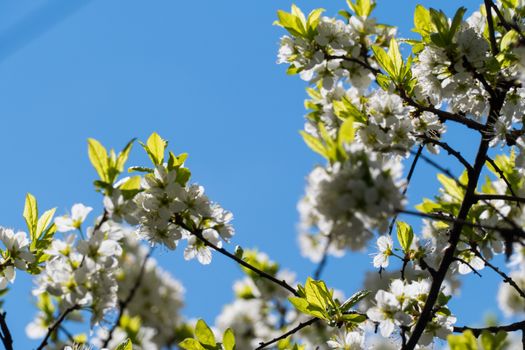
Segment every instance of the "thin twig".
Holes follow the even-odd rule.
[[[38,346],[37,350],[43,350],[48,343],[48,341],[50,337],[58,328],[68,315],[75,310],[79,308],[75,305],[65,310],[55,322],[49,327],[46,335],[39,346]]]
[[[317,281],[320,277],[326,265],[328,257],[328,253],[330,245],[332,240],[332,236],[328,235],[326,243],[323,249],[323,254],[322,258],[318,264],[313,274],[313,279]]]
[[[468,172],[472,171],[472,167],[470,163],[462,156],[460,152],[456,150],[446,143],[439,140],[434,139],[426,135],[422,134],[423,135],[418,135],[416,136],[422,139],[423,139],[425,143],[428,143],[433,144],[439,146],[445,150],[450,155],[451,155],[457,159],[465,168]]]
[[[485,201],[486,200],[499,200],[508,201],[512,202],[525,203],[525,198],[521,197],[504,195],[496,194],[476,194],[476,199],[479,200]]]
[[[198,239],[204,243],[209,247],[229,258],[259,275],[259,276],[268,280],[278,285],[287,290],[295,296],[299,296],[299,294],[295,288],[291,286],[284,280],[279,280],[273,276],[263,271],[252,265],[232,254],[223,248],[221,248],[212,243],[203,237],[201,230],[194,230],[193,232],[190,230],[191,233],[195,235]]]
[[[518,293],[521,297],[525,299],[525,293],[517,284],[512,278],[502,271],[496,266],[491,263],[486,259],[482,256],[482,255],[477,249],[473,248],[472,247],[471,251],[484,262],[485,266],[487,266],[498,274],[503,278],[503,282],[507,283],[513,287]]]
[[[147,262],[153,252],[152,248],[145,257],[141,265],[139,273],[135,282],[127,297],[123,301],[119,301],[119,313],[115,322],[111,328],[104,342],[103,343],[102,348],[106,348],[112,338],[114,332],[119,325],[122,318],[127,307],[134,297],[140,286],[143,278],[145,269]]]
[[[423,150],[424,146],[425,145],[421,144],[416,152],[407,176],[407,180],[404,188],[401,195],[405,196],[408,190],[409,185],[413,176],[418,160],[419,160]],[[389,224],[388,234],[391,235],[396,221],[398,216],[396,213]]]
[[[491,4],[490,0],[484,0],[484,2],[486,13],[488,28],[489,36],[491,47],[492,54],[495,56],[497,55],[499,51],[495,35],[495,31],[492,14],[491,8]]]
[[[498,174],[500,178],[504,181],[508,188],[510,193],[515,197],[517,197],[517,195],[514,191],[510,182],[507,178],[503,171],[501,170],[494,160],[489,157],[486,157],[486,161],[491,165]]]
[[[8,327],[6,319],[6,312],[0,312],[0,329],[1,331],[0,338],[5,348],[5,350],[13,350],[13,341],[12,336]]]
[[[525,320],[506,325],[498,326],[494,326],[482,328],[477,328],[465,326],[461,327],[454,327],[454,332],[461,333],[465,331],[469,330],[477,337],[484,331],[492,333],[496,333],[500,331],[510,332],[517,331],[522,331],[525,327]]]
[[[299,325],[287,332],[282,335],[271,340],[267,342],[260,342],[258,347],[254,350],[258,350],[263,349],[270,345],[274,344],[280,340],[285,339],[291,335],[295,334],[296,333],[300,330],[317,322],[321,320],[318,318],[314,317],[305,322],[299,323]]]
[[[468,262],[463,259],[458,257],[454,257],[454,260],[459,262],[468,266],[473,273],[480,277],[482,277],[482,275]]]

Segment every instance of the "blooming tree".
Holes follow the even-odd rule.
[[[525,3],[520,0],[486,1],[466,19],[466,8],[459,8],[450,20],[444,12],[418,5],[413,16],[416,39],[397,38],[396,27],[377,23],[372,14],[376,4],[371,0],[347,0],[348,9],[339,12],[340,18],[323,17],[321,8],[306,14],[292,4],[291,12],[279,11],[276,23],[287,33],[280,40],[278,63],[288,64],[288,73],[309,82],[306,120],[302,136],[306,144],[325,159],[308,175],[305,193],[298,205],[300,216],[299,244],[303,255],[319,265],[313,276],[302,283],[263,252],[230,246],[234,236],[231,213],[207,197],[203,187],[192,182],[190,170],[185,166],[186,154],[176,155],[156,132],[141,144],[151,163],[127,168],[131,176],[123,176],[134,139],[120,153],[107,149],[93,138],[88,140],[88,156],[99,177],[93,184],[102,197],[104,211],[95,215],[85,204],[74,204],[69,215],[55,217],[55,208],[39,213],[36,197],[27,194],[24,214],[28,233],[0,227],[1,253],[0,288],[5,297],[19,269],[35,276],[34,294],[38,311],[26,330],[29,337],[42,339],[38,349],[63,349],[91,344],[105,349],[265,349],[424,349],[448,346],[452,349],[514,349],[524,347],[513,333],[525,330],[525,321],[474,328],[459,321],[448,303],[461,289],[462,275],[477,274],[486,267],[502,279],[497,301],[505,315],[525,315],[525,127],[525,90],[524,85]],[[246,276],[234,284],[235,300],[225,307],[211,328],[204,320],[187,319],[181,313],[184,287],[157,264],[151,253],[158,245],[174,251],[181,243],[185,260],[195,259],[209,265],[215,252],[237,262]],[[330,288],[321,278],[327,257],[371,251],[374,271],[366,276],[363,289],[343,292]],[[407,207],[406,196],[421,161],[437,169],[440,188],[433,199],[425,198],[413,209]],[[462,143],[446,137],[448,124],[479,137],[474,158],[467,160]],[[0,314],[0,339],[6,349],[15,349],[5,312]],[[457,176],[440,164],[434,156],[444,151],[465,170]],[[89,332],[73,333],[68,326],[89,320]],[[422,230],[400,219],[409,215],[422,219]],[[507,265],[498,266],[495,256],[504,254]]]

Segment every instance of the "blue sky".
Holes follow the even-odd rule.
[[[302,282],[316,267],[300,256],[296,243],[297,201],[303,193],[305,177],[319,159],[304,146],[298,132],[302,127],[306,84],[297,77],[286,76],[284,67],[275,64],[281,29],[272,25],[278,9],[289,9],[290,2],[257,0],[233,1],[193,1],[83,0],[74,2],[43,0],[28,2],[5,0],[0,5],[0,155],[3,187],[0,202],[0,225],[23,229],[22,209],[26,191],[37,196],[41,208],[58,207],[58,213],[65,213],[77,201],[101,210],[101,198],[91,187],[96,175],[87,158],[86,139],[93,136],[107,146],[119,149],[131,138],[145,139],[154,130],[170,141],[170,150],[189,153],[188,165],[193,173],[193,180],[204,185],[209,196],[234,213],[237,233],[233,241],[246,247],[258,247],[284,266],[297,272]],[[182,260],[182,249],[172,252],[158,250],[156,255],[162,265],[186,286],[186,315],[213,321],[223,305],[232,299],[231,284],[241,273],[234,264],[217,254],[209,267]],[[485,307],[479,308],[480,303],[495,312],[496,279],[486,270],[481,294],[475,277],[468,278],[463,294],[453,305],[454,310],[469,325],[483,318]],[[6,309],[17,347],[28,348],[35,345],[25,339],[24,327],[32,318],[30,279],[19,273],[16,285],[8,297]],[[359,288],[363,271],[371,268],[370,258],[366,255],[329,261],[325,276],[327,283],[350,294]],[[415,1],[380,1],[376,13],[381,22],[398,25],[402,36],[410,36]],[[414,204],[424,195],[431,196],[436,187],[434,171],[421,163],[410,191],[410,198]],[[324,6],[330,16],[346,6],[343,0],[324,5],[320,1],[304,0],[295,3],[306,10]],[[460,146],[465,146],[476,140],[452,128],[448,139]],[[421,1],[424,5],[444,8],[450,15],[457,1]],[[128,165],[143,164],[148,160],[137,146]],[[442,156],[446,165],[455,171],[461,170]]]

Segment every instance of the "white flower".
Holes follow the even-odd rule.
[[[74,230],[79,229],[89,213],[92,211],[92,207],[87,207],[80,203],[77,203],[72,206],[71,212],[71,216],[65,215],[67,216],[57,217],[54,221],[59,232],[66,232]]]
[[[388,267],[389,263],[389,258],[392,254],[393,250],[393,241],[390,235],[386,235],[378,238],[377,242],[377,246],[380,252],[376,254],[373,260],[373,264],[375,268],[384,268]]]
[[[16,268],[23,270],[25,270],[28,263],[34,262],[35,258],[33,254],[29,250],[29,241],[25,232],[20,231],[15,234],[13,230],[0,227],[0,239],[9,253],[9,257]]]
[[[399,302],[394,295],[390,293],[383,290],[379,290],[376,294],[375,298],[376,302],[376,306],[371,308],[367,311],[367,315],[371,321],[379,322],[379,328],[383,337],[389,337],[394,329],[395,314],[400,311],[400,306]]]
[[[468,251],[464,251],[459,256],[465,263],[458,261],[459,264],[458,271],[462,275],[470,273],[474,271],[482,270],[485,266],[484,261],[473,253]]]
[[[345,350],[354,350],[363,349],[364,343],[364,338],[362,334],[357,332],[340,331],[337,335],[330,340],[327,341],[327,344],[330,349]]]
[[[199,240],[196,236],[192,234],[187,239],[188,246],[185,248],[184,255],[185,260],[190,260],[196,257],[199,262],[204,265],[209,264],[212,259],[211,251],[209,247],[205,245],[205,243]],[[206,229],[202,232],[202,236],[211,243],[220,248],[222,247],[222,243],[219,234],[214,230],[210,229]]]

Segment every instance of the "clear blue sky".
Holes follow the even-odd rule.
[[[315,266],[300,257],[296,243],[296,202],[303,193],[304,179],[318,159],[304,145],[298,134],[303,125],[304,83],[297,77],[285,76],[285,67],[275,64],[279,38],[284,31],[271,25],[279,8],[289,9],[291,2],[259,0],[230,1],[46,0],[33,1],[5,0],[0,3],[0,155],[3,188],[0,199],[0,225],[24,229],[22,213],[25,192],[30,192],[37,196],[41,208],[57,207],[62,214],[78,201],[101,210],[101,199],[91,185],[96,176],[87,159],[86,139],[93,136],[109,147],[121,148],[132,137],[144,139],[153,131],[159,132],[176,152],[187,151],[194,181],[204,185],[210,197],[234,213],[237,232],[233,242],[248,247],[258,247],[287,268],[297,271],[302,282]],[[241,274],[235,265],[217,254],[209,267],[182,260],[182,250],[157,252],[157,258],[187,289],[185,315],[213,321],[223,305],[232,299],[231,284]],[[469,278],[461,298],[453,304],[453,310],[470,324],[482,318],[486,307],[495,311],[496,279],[486,270],[481,294],[474,278]],[[27,349],[35,345],[25,339],[24,328],[34,314],[29,278],[19,274],[16,287],[10,292],[6,308],[17,348]],[[330,286],[339,288],[350,294],[360,287],[362,272],[372,267],[367,255],[329,261],[325,277]],[[377,15],[382,22],[399,25],[402,36],[409,36],[416,1],[379,0]],[[421,165],[409,195],[416,202],[422,195],[431,196],[436,187],[434,171]],[[346,6],[344,0],[327,3],[307,0],[295,2],[302,8],[326,7],[329,16]],[[424,5],[444,8],[449,13],[457,1],[422,1]],[[147,161],[137,146],[129,164],[140,164]],[[451,132],[457,145],[476,140]],[[446,162],[451,169],[458,170],[454,163]]]

